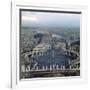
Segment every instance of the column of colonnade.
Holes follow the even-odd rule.
[[[54,65],[50,65],[49,67],[46,65],[42,65],[42,67],[40,69],[39,66],[35,66],[34,68],[30,68],[30,66],[29,64],[26,68],[25,65],[22,65],[21,68],[21,72],[25,72],[34,71],[42,71],[51,70],[49,71],[56,70],[65,70],[66,69],[64,65],[60,65],[56,64],[58,65],[52,64]],[[71,70],[71,67],[70,68]]]
[[[40,52],[36,51],[36,52],[29,53],[31,54],[31,57],[38,56],[43,56],[44,54],[44,52]]]

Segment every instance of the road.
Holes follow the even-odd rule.
[[[80,70],[78,69],[74,69],[70,70],[68,69],[66,70],[51,70],[41,71],[43,70],[39,71],[41,70],[37,71],[33,71],[27,72],[23,72],[23,74],[22,78],[30,78],[41,77],[39,78],[46,77],[58,77],[71,76],[80,76]]]

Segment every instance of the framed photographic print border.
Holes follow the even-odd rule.
[[[86,48],[85,46],[87,42],[86,35],[87,27],[86,29],[87,25],[86,21],[87,19],[87,7],[85,6],[81,6],[65,5],[58,5],[60,6],[54,5],[47,5],[43,4],[37,5],[33,3],[24,3],[15,2],[11,3],[11,86],[12,88],[23,87],[31,87],[40,86],[51,85],[55,85],[55,83],[60,83],[56,85],[62,84],[60,85],[71,84],[72,84],[73,81],[73,84],[79,84],[87,82],[87,61],[86,50],[87,46]],[[20,51],[20,20],[21,22],[20,17],[20,9],[24,9],[22,10],[29,9],[36,10],[51,11],[68,12],[72,12],[81,13],[80,22],[80,76],[68,77],[56,77],[44,78],[40,78],[34,79],[34,78],[32,79],[20,80],[20,71],[19,67]],[[57,82],[54,82],[55,81]]]

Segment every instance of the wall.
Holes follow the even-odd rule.
[[[0,36],[0,89],[6,90],[10,90],[10,38],[11,40],[10,35],[10,0],[1,0],[0,3],[0,33],[1,31]],[[88,23],[87,32],[87,39],[88,37],[87,41],[89,41],[86,43],[86,47],[88,47],[87,55],[88,59],[88,67],[89,69],[90,67],[89,63],[90,63],[89,59],[90,41],[89,42],[90,35],[89,36],[90,30],[89,24],[90,22],[90,7],[89,2],[90,4],[89,0],[31,0],[32,1],[30,2],[34,2],[38,4],[40,3],[53,4],[58,4],[56,5],[63,4],[79,5],[84,5],[88,6],[88,18],[87,25]],[[39,87],[35,88],[31,88],[31,90],[41,90],[45,89],[44,90],[48,89],[57,90],[55,89],[59,90],[61,89],[62,90],[83,90],[87,89],[85,90],[90,90],[89,87],[90,81],[90,77],[89,77],[88,78],[88,84],[74,85],[56,86],[55,84],[55,86]],[[90,76],[90,72],[88,68],[88,75],[88,76]],[[23,1],[25,0],[17,0],[19,1]],[[26,0],[26,1],[30,1],[30,0]]]

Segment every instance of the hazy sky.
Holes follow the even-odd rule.
[[[22,25],[25,26],[31,26],[29,27],[33,26],[37,26],[52,27],[58,27],[65,26],[72,27],[70,26],[79,27],[80,25],[80,14],[76,14],[66,13],[57,13],[43,12],[38,12],[34,11],[36,12],[26,11],[22,11],[21,15],[22,17],[21,16],[22,21]]]

